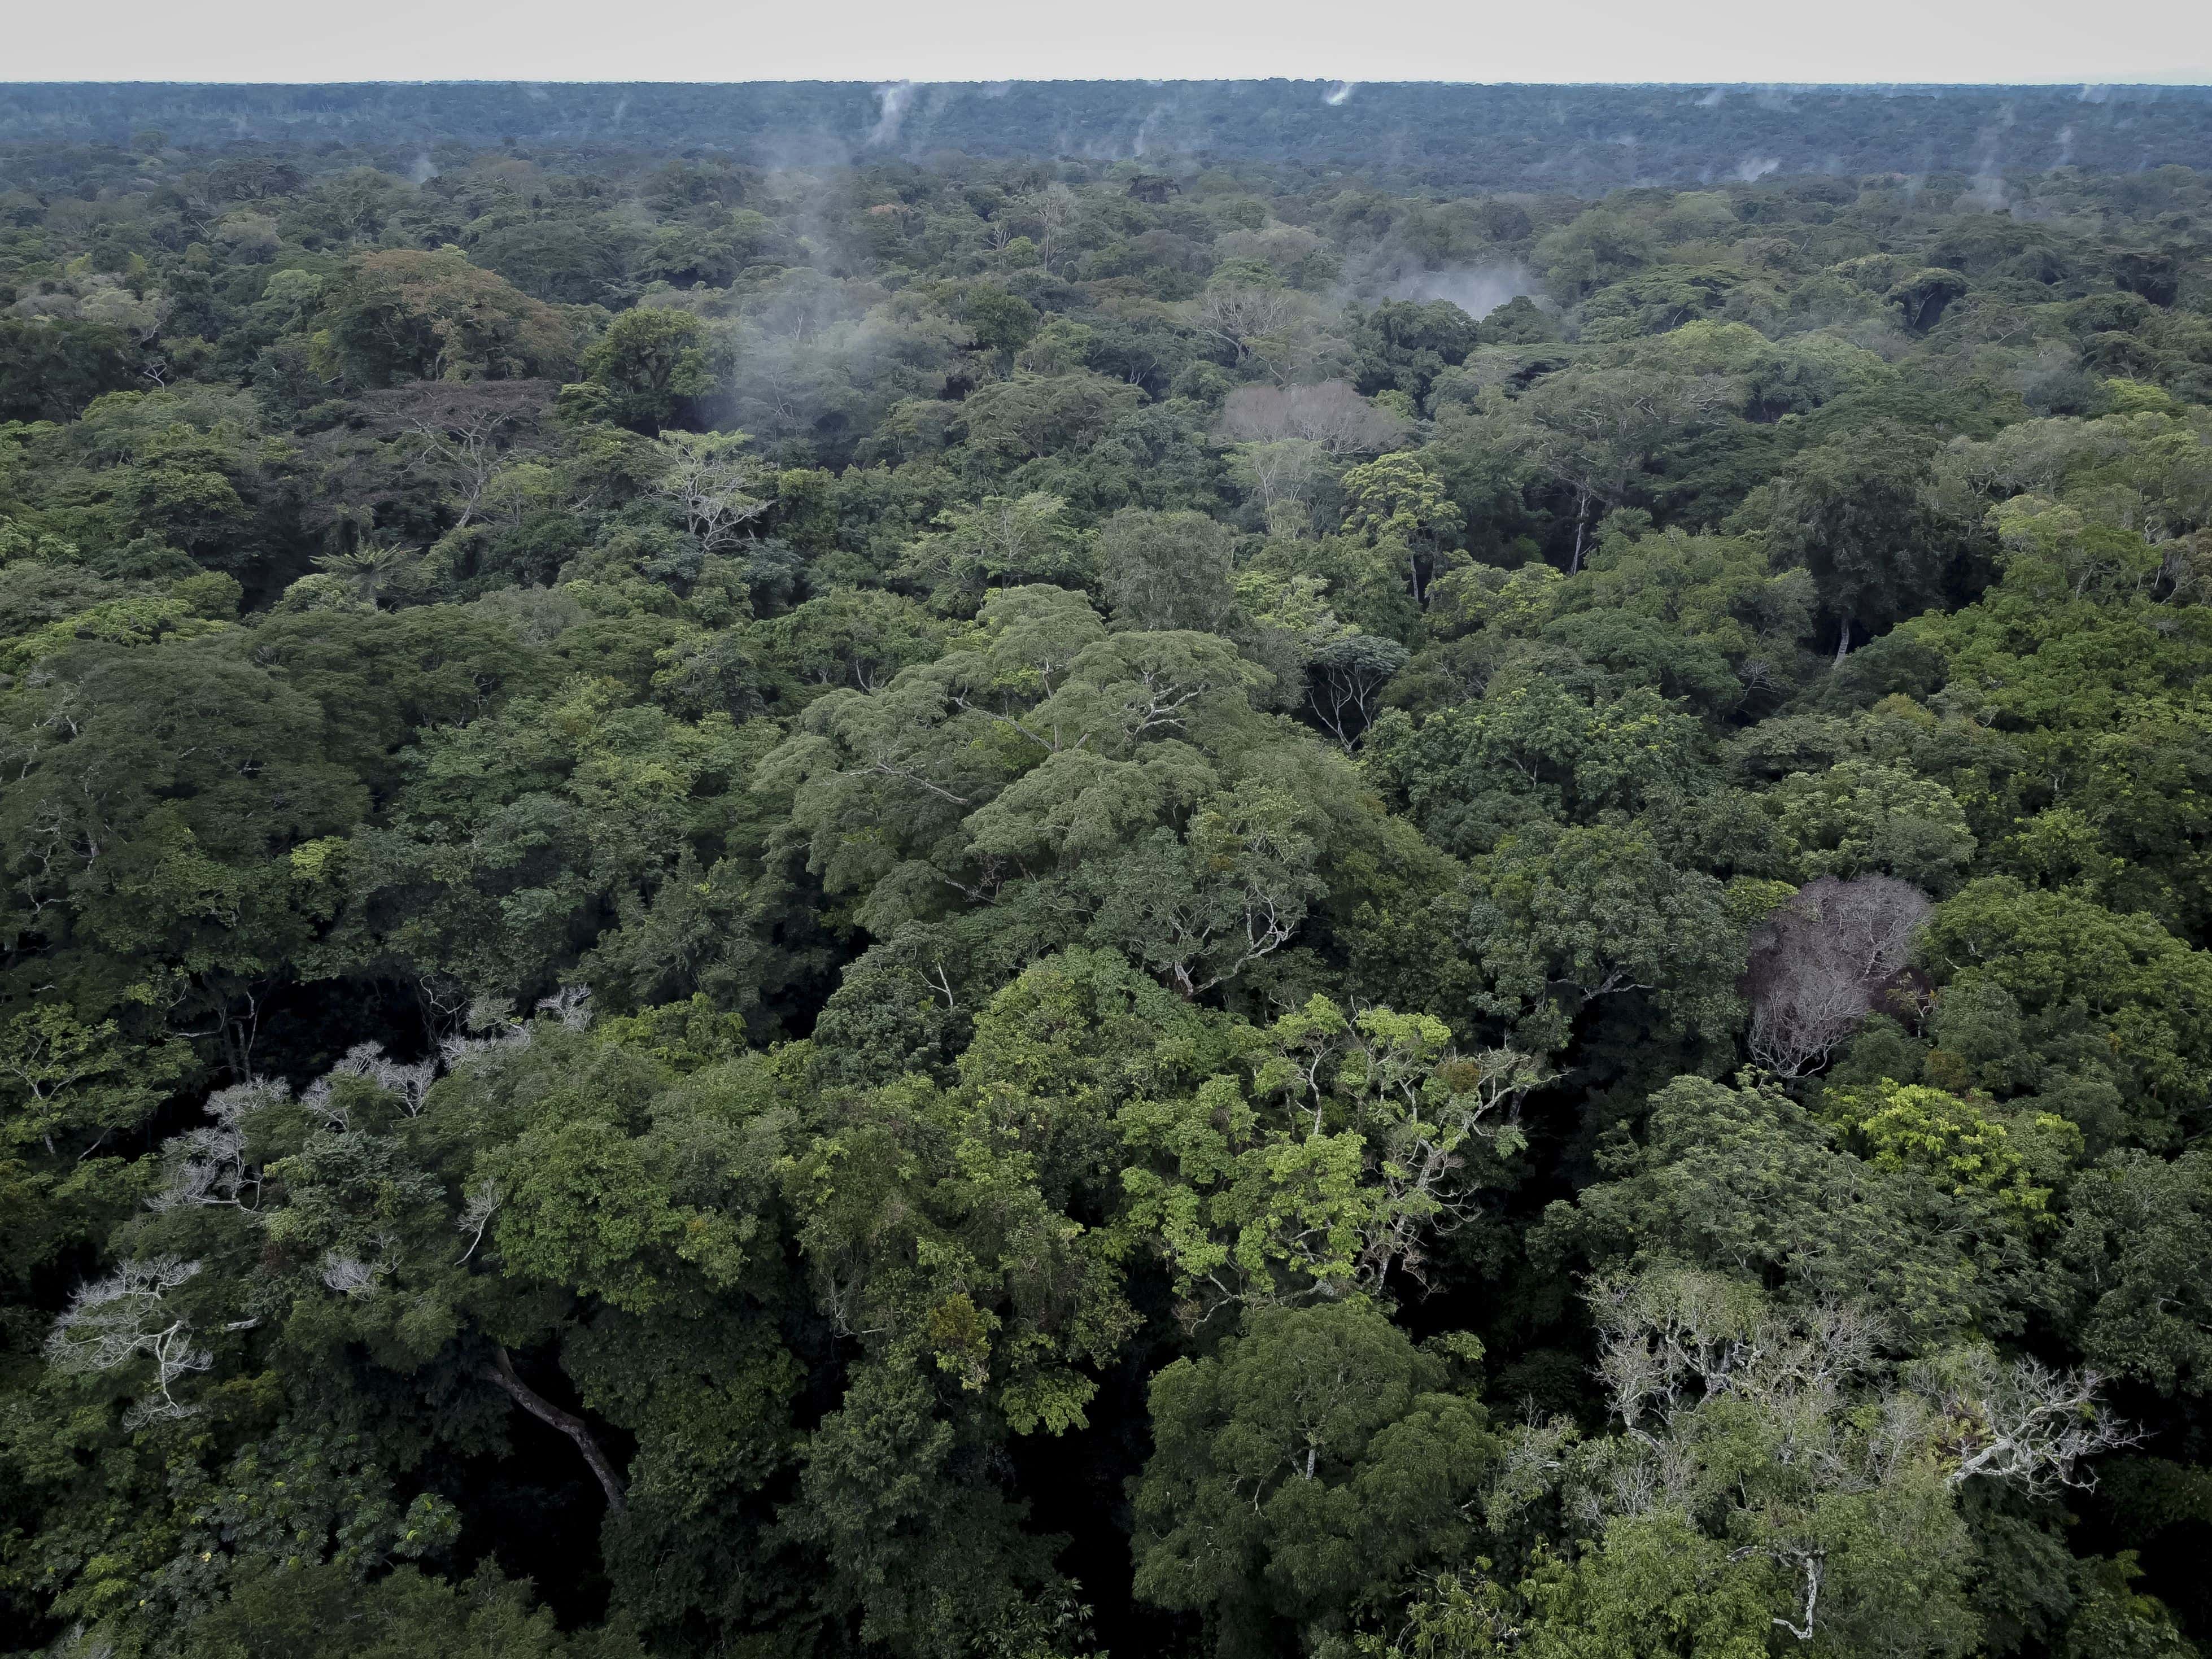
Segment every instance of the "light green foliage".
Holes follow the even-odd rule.
[[[1509,1048],[1459,1056],[1442,1021],[1376,1008],[1352,1017],[1318,997],[1264,1030],[1240,1035],[1250,1079],[1216,1074],[1184,1099],[1138,1099],[1121,1109],[1119,1125],[1133,1150],[1149,1156],[1123,1173],[1135,1228],[1157,1235],[1194,1321],[1236,1306],[1377,1290],[1393,1270],[1419,1275],[1428,1234],[1467,1218],[1481,1168],[1519,1149],[1518,1102],[1545,1079],[1540,1061]]]
[[[2047,1212],[2052,1191],[2033,1182],[2028,1159],[2033,1153],[2045,1167],[2081,1147],[2081,1132],[2062,1118],[2045,1113],[2017,1127],[1985,1115],[1986,1105],[1929,1087],[1885,1079],[1872,1091],[1832,1090],[1823,1102],[1837,1122],[1858,1140],[1875,1168],[1922,1167],[1950,1185],[1955,1197],[1977,1188],[2033,1215]]]
[[[841,589],[798,605],[783,616],[763,622],[753,632],[767,660],[796,683],[797,688],[833,687],[872,692],[904,668],[933,659],[942,651],[951,630],[909,601],[875,590]]]
[[[2209,657],[2200,607],[2156,602],[2145,581],[2145,560],[2165,568],[2185,555],[2175,540],[2150,549],[2135,524],[2145,509],[2135,483],[2119,525],[2020,495],[2001,504],[2008,538],[1999,585],[1976,607],[1914,623],[1913,638],[1940,653],[1949,677],[1945,702],[1999,732],[2018,757],[2010,777],[1971,778],[1957,792],[2002,870],[2041,886],[2081,886],[2115,909],[2145,909],[2181,927],[2200,927],[2207,912],[2201,821],[2209,747],[2200,684]],[[2081,544],[2085,523],[2112,543],[2109,569]],[[2117,483],[2081,492],[2111,513]]]
[[[1019,497],[988,496],[971,507],[948,509],[936,522],[940,533],[914,544],[899,567],[901,574],[929,586],[942,604],[973,603],[987,590],[1045,581],[1077,588],[1087,586],[1094,566],[1085,539],[1066,517],[1066,503],[1058,496],[1035,490]]]
[[[1555,1204],[1544,1224],[1557,1247],[1577,1249],[1600,1267],[1676,1261],[1711,1269],[1785,1274],[1803,1295],[1862,1297],[1909,1328],[1939,1334],[2003,1323],[2028,1265],[2022,1245],[2030,1211],[2000,1191],[1932,1169],[1925,1152],[1884,1169],[1837,1146],[1830,1131],[1777,1089],[1680,1078],[1653,1098],[1640,1146],[1621,1149],[1612,1177],[1587,1188],[1572,1208]]]
[[[1586,1656],[1693,1656],[1695,1659],[1753,1659],[1767,1651],[1772,1621],[1759,1567],[1738,1559],[1723,1544],[1702,1535],[1680,1512],[1663,1510],[1646,1516],[1609,1522],[1597,1543],[1572,1559],[1539,1553],[1519,1583],[1507,1583],[1484,1570],[1442,1573],[1413,1601],[1406,1624],[1388,1639],[1367,1638],[1361,1651],[1422,1659],[1487,1659],[1487,1656],[1526,1650],[1558,1659]]]
[[[1944,787],[1899,769],[1847,758],[1821,774],[1790,775],[1766,799],[1802,872],[1808,879],[1878,873],[1895,876],[1939,895],[1956,884],[1960,872],[1971,861],[1977,844],[1958,802]]]
[[[1555,614],[1565,580],[1561,572],[1544,563],[1508,571],[1474,562],[1440,575],[1431,593],[1427,625],[1432,633],[1448,638],[1487,629],[1513,637],[1534,635]]]
[[[979,452],[1006,464],[1047,456],[1100,437],[1118,417],[1134,410],[1140,398],[1136,388],[1080,369],[1067,374],[1043,376],[1021,374],[981,389],[963,408],[969,440]]]
[[[42,1003],[14,1015],[0,1036],[0,1084],[9,1099],[4,1133],[15,1147],[27,1147],[34,1141],[53,1153],[58,1138],[81,1145],[80,1158],[94,1153],[109,1136],[141,1125],[189,1063],[180,1045],[160,1041],[143,1046],[126,1042],[115,1018],[88,1025],[62,1004]]]
[[[1237,575],[1240,599],[1253,615],[1289,604],[1294,614],[1307,613],[1314,604],[1325,603],[1333,613],[1366,632],[1407,642],[1418,636],[1423,615],[1407,584],[1401,550],[1395,544],[1370,544],[1357,536],[1340,535],[1315,540],[1275,537],[1255,551]],[[1314,584],[1309,599],[1299,599],[1300,584]]]
[[[1388,538],[1408,544],[1448,538],[1461,527],[1462,514],[1444,493],[1442,478],[1426,468],[1416,455],[1409,452],[1390,454],[1349,470],[1342,483],[1349,509],[1346,527],[1376,539]]]
[[[1250,703],[1268,678],[1217,637],[1188,631],[1108,635],[1087,603],[1060,590],[1024,586],[989,600],[976,647],[902,674],[875,696],[836,693],[810,706],[800,730],[763,763],[758,783],[793,793],[793,825],[810,836],[810,862],[831,890],[865,893],[858,913],[879,936],[951,914],[988,950],[1016,963],[1067,943],[1114,945],[1188,995],[1213,988],[1290,943],[1325,883],[1331,840],[1361,832],[1356,808],[1346,823],[1329,794],[1299,794],[1261,781],[1282,740]],[[1347,776],[1323,773],[1310,781],[1339,796],[1350,792]]]
[[[744,1278],[778,1147],[773,1124],[731,1122],[705,1088],[665,1103],[646,1125],[606,1109],[647,1097],[649,1076],[624,1048],[604,1047],[589,1054],[593,1065],[532,1101],[529,1127],[479,1167],[479,1179],[490,1181],[504,1197],[494,1234],[509,1271],[568,1285],[629,1312],[649,1312],[681,1266],[696,1271],[710,1289],[732,1288]]]
[[[477,268],[456,249],[389,248],[363,254],[349,263],[341,280],[324,293],[307,345],[308,362],[316,374],[360,386],[385,386],[402,379],[556,378],[574,361],[574,340],[565,319],[550,307],[524,295],[496,274]]]
[[[1398,550],[1414,602],[1425,604],[1431,580],[1449,562],[1445,550],[1455,545],[1464,526],[1464,513],[1447,492],[1443,478],[1414,453],[1401,451],[1349,469],[1340,483],[1348,509],[1344,527],[1381,550]]]

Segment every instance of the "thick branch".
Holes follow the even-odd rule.
[[[556,1406],[535,1392],[520,1379],[506,1348],[496,1348],[497,1362],[483,1374],[499,1385],[526,1412],[572,1439],[601,1484],[611,1509],[618,1513],[626,1509],[623,1484],[583,1419]]]

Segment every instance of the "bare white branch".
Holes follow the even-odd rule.
[[[51,1365],[67,1375],[88,1375],[114,1370],[140,1358],[153,1362],[153,1391],[133,1404],[125,1419],[127,1426],[191,1415],[197,1408],[177,1401],[171,1386],[212,1364],[212,1354],[192,1346],[191,1323],[166,1302],[167,1294],[200,1273],[202,1263],[167,1255],[122,1264],[112,1275],[80,1289],[49,1336],[44,1351]]]

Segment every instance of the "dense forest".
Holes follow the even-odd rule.
[[[1640,1658],[2191,1659],[2212,1632],[2212,175],[2181,165],[1765,172],[1708,144],[1704,188],[1423,190],[1389,155],[1368,171],[1223,155],[871,154],[819,165],[666,148],[203,137],[144,129],[0,148],[0,1646],[82,1659],[543,1658]],[[1799,111],[1808,149],[1853,150]]]
[[[1165,154],[1251,168],[1334,169],[1386,187],[1462,193],[1697,185],[1781,173],[2033,174],[2064,166],[2125,173],[2173,163],[2212,171],[2212,86],[2004,87],[1485,86],[1278,81],[911,83],[377,83],[296,86],[0,83],[0,142],[127,144],[136,132],[157,127],[178,144],[222,147],[244,141],[364,152],[356,159],[414,176],[427,165],[466,167],[475,152],[516,141],[537,156],[601,164],[624,151],[699,152],[764,167],[825,167],[859,155],[925,162],[947,149],[969,157],[1138,160]]]

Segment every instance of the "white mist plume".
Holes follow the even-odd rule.
[[[1779,170],[1782,164],[1778,158],[1766,157],[1747,157],[1738,165],[1735,171],[1735,177],[1744,183],[1752,183]]]
[[[1539,290],[1528,270],[1516,264],[1504,263],[1421,272],[1404,278],[1392,287],[1388,297],[1426,301],[1444,300],[1455,305],[1478,320],[1517,297],[1535,295]]]
[[[1138,127],[1132,148],[1132,157],[1141,159],[1147,154],[1152,132],[1157,123],[1170,113],[1169,105],[1162,104],[1154,106],[1146,115]]]
[[[1973,175],[1971,189],[1957,199],[1960,205],[1968,205],[1989,211],[1996,211],[2006,207],[2008,199],[2005,184],[2002,176],[1993,172],[1983,172]]]
[[[1993,212],[2005,208],[2007,200],[2001,155],[2003,132],[2015,123],[2013,111],[2007,106],[1994,125],[1980,133],[1970,190],[1959,198],[1959,204]]]
[[[1323,100],[1329,106],[1340,106],[1350,97],[1358,83],[1352,82],[1330,82],[1325,92]]]
[[[912,82],[901,82],[878,87],[875,90],[880,110],[879,118],[864,142],[870,147],[886,145],[896,140],[915,91]]]

